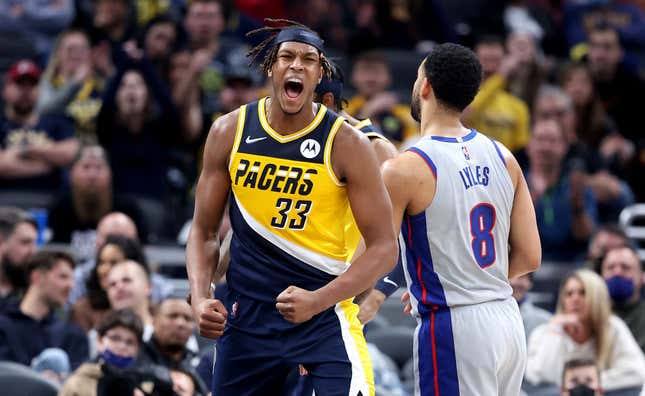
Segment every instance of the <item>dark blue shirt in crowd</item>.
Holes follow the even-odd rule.
[[[542,256],[545,261],[570,261],[583,259],[587,246],[587,241],[579,241],[574,238],[572,227],[574,215],[570,200],[569,176],[562,176],[556,185],[547,190],[541,198],[535,203],[535,207],[538,229],[542,245]],[[584,195],[584,212],[588,214],[595,224],[598,220],[597,202],[590,188],[585,188]],[[525,177],[530,180],[530,173]]]
[[[54,142],[59,142],[74,136],[74,127],[72,121],[66,117],[50,115],[46,116],[40,116],[36,124],[30,127],[19,124],[11,120],[0,114],[0,149],[4,150],[10,148],[21,148],[31,146],[40,146]],[[47,175],[27,178],[13,179],[0,179],[0,185],[4,188],[21,190],[54,191],[58,190],[65,179],[64,171],[60,168],[56,168]]]
[[[35,320],[23,313],[18,306],[12,306],[4,311],[0,316],[0,360],[8,360],[29,366],[33,358],[40,354],[45,348],[60,348],[68,354],[72,370],[74,370],[81,364],[87,360],[89,355],[89,347],[87,337],[80,326],[58,320],[53,312],[40,321]]]

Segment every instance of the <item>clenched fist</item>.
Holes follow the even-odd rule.
[[[216,299],[204,299],[197,301],[193,301],[193,311],[195,319],[197,323],[200,335],[207,338],[217,339],[222,335],[225,327],[228,314],[226,309],[222,303]]]
[[[308,291],[294,286],[290,286],[278,295],[276,307],[278,310],[287,321],[294,323],[303,323],[322,311],[322,307],[319,306],[319,301],[314,292]]]

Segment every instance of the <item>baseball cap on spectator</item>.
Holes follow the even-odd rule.
[[[223,76],[227,83],[235,81],[239,81],[249,83],[247,84],[252,85],[256,82],[254,78],[252,70],[246,65],[230,65],[224,69]]]
[[[41,71],[37,64],[30,60],[26,59],[22,59],[13,64],[9,69],[7,73],[8,79],[14,82],[17,82],[22,80],[29,79],[35,82],[39,82]]]

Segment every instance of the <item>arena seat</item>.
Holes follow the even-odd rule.
[[[31,396],[35,395],[42,396],[53,396],[57,395],[58,389],[58,385],[39,374],[33,371],[28,367],[13,362],[5,361],[0,361],[0,387],[2,396]]]
[[[375,344],[381,351],[392,359],[397,365],[401,369],[406,362],[412,357],[413,351],[413,342],[414,330],[410,328],[401,326],[393,326],[368,332],[366,336],[367,342]]]
[[[48,208],[53,204],[55,197],[54,193],[46,192],[25,191],[17,190],[5,190],[0,192],[0,206],[12,206],[27,210],[35,208]]]
[[[416,320],[411,315],[403,313],[404,304],[399,300],[405,290],[404,288],[400,288],[382,304],[379,310],[379,315],[386,319],[389,324],[411,328],[415,328],[417,324]]]
[[[636,204],[624,208],[619,217],[619,223],[629,238],[631,238],[635,243],[641,260],[645,260],[645,204]]]

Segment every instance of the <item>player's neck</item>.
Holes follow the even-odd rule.
[[[318,105],[312,102],[307,102],[303,107],[301,111],[295,114],[286,114],[281,108],[279,103],[267,97],[266,116],[267,120],[272,129],[282,135],[287,135],[301,130],[311,123],[315,117],[318,110],[319,110]]]
[[[420,131],[422,136],[434,136],[457,137],[461,137],[466,135],[471,131],[464,127],[460,120],[460,114],[456,112],[449,112],[436,110],[431,112],[429,109],[423,109],[421,117],[421,127]]]

